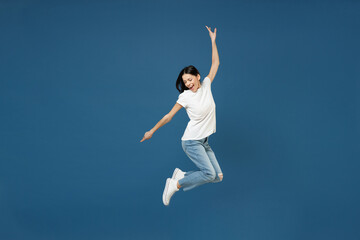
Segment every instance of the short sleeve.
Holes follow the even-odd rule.
[[[183,93],[179,94],[177,102],[178,103],[184,107],[185,108],[187,107],[186,96],[184,95],[184,91]]]
[[[209,77],[205,77],[204,81],[203,79],[203,83],[206,87],[210,88],[211,86],[211,81]]]

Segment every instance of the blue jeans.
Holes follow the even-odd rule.
[[[222,181],[219,176],[222,172],[214,153],[208,143],[208,137],[198,140],[182,140],[182,147],[187,156],[190,158],[199,169],[199,171],[192,171],[186,172],[185,177],[179,180],[179,183],[183,190],[184,191],[190,190],[196,187],[206,183],[213,182],[213,183]]]

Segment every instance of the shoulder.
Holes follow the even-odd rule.
[[[187,90],[183,91],[185,92],[179,93],[178,98],[179,100],[183,100],[187,99],[189,95]]]
[[[184,90],[183,92],[179,94],[179,98],[180,96],[183,97],[187,96],[190,90]]]
[[[207,76],[206,76],[203,81],[206,82],[211,83],[211,79]]]
[[[211,85],[211,81],[209,77],[208,76],[204,78],[202,82],[202,84],[207,85]]]

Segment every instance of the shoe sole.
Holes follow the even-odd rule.
[[[170,205],[168,204],[170,203],[166,203],[165,197],[167,193],[170,181],[169,177],[166,181],[165,189],[164,190],[163,195],[162,199],[163,197],[163,204],[166,206]]]

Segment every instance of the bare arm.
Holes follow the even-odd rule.
[[[145,140],[150,139],[155,132],[161,127],[167,123],[170,122],[173,117],[183,106],[177,103],[173,106],[173,107],[171,111],[162,118],[150,131],[146,132],[143,138],[140,142],[142,142]]]
[[[217,30],[215,27],[214,32],[211,32],[211,28],[210,28],[206,26],[207,30],[208,29],[211,40],[212,46],[212,63],[210,71],[207,77],[209,77],[212,83],[214,79],[218,69],[220,63],[219,58],[218,52],[215,40],[216,38],[216,34]]]
[[[152,134],[154,133],[160,128],[166,124],[171,121],[171,119],[168,115],[167,113],[149,132],[153,133]]]

